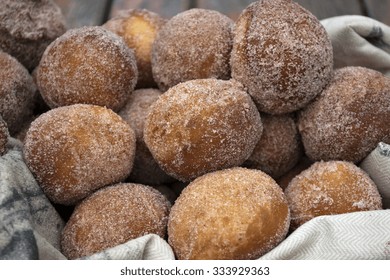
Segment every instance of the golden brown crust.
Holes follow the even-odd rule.
[[[298,121],[298,128],[300,132],[306,153],[312,161],[323,160],[344,160],[357,163],[367,156],[380,142],[390,142],[390,128],[389,124],[390,116],[390,79],[377,71],[361,67],[346,67],[335,71],[334,79],[315,101],[310,104],[300,113]]]
[[[331,42],[325,30],[316,17],[296,3],[288,0],[265,0],[254,2],[243,11],[236,22],[234,34],[233,48],[231,57],[232,77],[248,88],[248,92],[253,98],[260,111],[272,114],[280,114],[292,112],[302,108],[320,93],[330,80],[333,68],[333,54]]]
[[[120,110],[125,104],[135,86],[138,75],[135,58],[132,50],[127,47],[122,39],[117,35],[101,27],[83,27],[70,30],[49,45],[42,57],[38,70],[37,77],[38,86],[42,96],[47,104],[52,108],[80,103],[104,106],[116,111]]]
[[[285,191],[291,212],[291,229],[295,229],[315,217],[326,215],[333,215],[359,211],[378,210],[382,209],[381,197],[375,184],[365,172],[350,162],[337,161],[321,162],[315,163],[301,173],[292,180]]]
[[[287,202],[281,189],[271,177],[259,170],[253,170],[237,167],[206,174],[196,179],[185,188],[173,206],[169,217],[168,228],[168,240],[178,259],[256,259],[270,250],[281,242],[285,237],[289,227],[290,217]]]
[[[304,156],[300,158],[299,162],[290,170],[285,174],[276,180],[279,186],[284,190],[286,189],[289,184],[292,180],[293,179],[303,171],[310,167],[313,163],[313,162],[304,155]]]
[[[61,244],[62,252],[67,258],[72,259],[83,257],[115,246],[124,243],[129,240],[137,238],[147,234],[156,234],[163,238],[165,237],[169,212],[170,208],[170,204],[164,196],[156,190],[148,186],[137,184],[123,183],[104,188],[99,190],[81,202],[75,209],[65,227],[62,233]]]
[[[201,9],[191,9],[178,14],[170,19],[163,27],[158,34],[153,46],[152,55],[152,69],[154,78],[157,83],[159,88],[164,91],[178,83],[194,79],[214,78],[223,79],[230,79],[230,67],[229,62],[232,45],[232,36],[233,21],[226,16],[216,11]]]
[[[33,114],[34,101],[36,97],[36,88],[32,78],[25,67],[16,60],[16,59],[4,52],[0,51],[0,114],[5,122],[7,123],[10,134],[13,136],[19,132],[22,128],[23,124],[31,118]]]
[[[165,173],[159,166],[153,157],[146,145],[143,138],[143,133],[145,120],[149,111],[150,106],[161,96],[162,92],[157,89],[138,89],[133,92],[124,108],[122,108],[119,114],[132,128],[135,132],[137,142],[136,147],[136,151],[133,169],[127,181],[150,185],[156,185],[165,184],[174,181],[174,179]]]
[[[243,89],[242,85],[233,80],[227,81],[212,79],[202,79],[184,82],[173,87],[166,92],[151,106],[150,111],[145,123],[144,134],[145,143],[162,169],[174,178],[183,181],[188,181],[208,172],[240,165],[249,157],[261,135],[262,128],[260,116],[251,98]]]
[[[7,149],[6,145],[8,142],[9,133],[7,125],[0,115],[0,156],[4,155],[6,153]]]
[[[159,31],[166,22],[167,21],[155,13],[145,9],[130,9],[122,11],[115,17],[106,22],[103,27],[117,34],[123,38],[128,47],[133,49],[137,63],[137,66],[139,74],[136,88],[152,88],[157,86],[153,78],[151,62],[152,50],[152,45]]]
[[[259,169],[268,174],[275,179],[280,177],[283,175],[296,165],[303,153],[300,137],[294,120],[291,115],[273,115],[261,114],[263,126],[263,133],[254,150],[248,160],[244,162],[243,166],[250,168]]]
[[[68,205],[74,204],[94,191],[104,186],[123,181],[131,171],[134,159],[135,149],[135,136],[133,130],[116,114],[109,109],[98,106],[77,104],[54,109],[39,116],[31,125],[25,138],[24,155],[26,163],[49,199],[56,203]]]
[[[30,72],[37,66],[46,47],[55,39],[66,31],[65,23],[65,19],[61,12],[60,8],[51,0],[37,0],[33,1],[27,0],[21,0],[17,1],[11,0],[1,0],[0,17],[0,49],[17,58]]]

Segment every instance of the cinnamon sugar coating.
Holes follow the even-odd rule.
[[[0,114],[5,122],[6,122],[11,136],[13,136],[19,132],[22,128],[23,124],[31,118],[33,114],[34,102],[36,95],[36,88],[32,78],[26,68],[14,58],[5,52],[0,51]]]
[[[232,45],[232,35],[233,21],[226,16],[216,11],[201,9],[191,9],[178,14],[170,19],[163,27],[158,34],[153,45],[152,54],[152,70],[154,78],[161,90],[165,91],[169,88],[177,84],[188,80],[209,78],[226,79],[230,79],[230,67],[229,62]]]
[[[128,179],[131,182],[149,185],[159,185],[171,182],[175,180],[167,174],[160,168],[147,147],[143,138],[143,133],[145,120],[149,111],[150,106],[161,96],[162,92],[157,89],[153,89],[138,89],[133,92],[124,108],[118,114],[131,126],[135,133],[137,142],[134,164],[132,171]]]
[[[292,112],[304,107],[323,90],[330,80],[333,67],[333,52],[331,42],[324,28],[316,17],[296,3],[289,0],[262,0],[250,4],[241,14],[236,22],[231,60],[232,77],[243,84],[248,89],[248,93],[252,96],[259,110],[271,114],[280,114]]]
[[[76,203],[99,188],[125,180],[130,173],[133,166],[136,142],[134,133],[130,126],[121,119],[119,115],[108,109],[101,106],[76,104],[53,109],[41,115],[33,121],[26,135],[24,149],[24,157],[27,165],[34,175],[37,181],[49,199],[55,203],[67,205],[71,205]]]
[[[281,242],[285,237],[288,231],[290,220],[289,210],[287,201],[281,189],[271,177],[259,170],[253,170],[239,167],[235,167],[206,174],[196,179],[187,186],[176,201],[171,210],[168,223],[168,242],[172,247],[178,259],[256,259],[269,251]]]
[[[322,92],[320,96],[299,113],[298,127],[306,153],[312,161],[323,160],[344,160],[357,163],[367,156],[380,142],[390,142],[390,128],[389,124],[390,116],[390,79],[377,71],[361,67],[347,67],[336,70],[334,78],[327,89]]]
[[[157,162],[164,171],[173,177],[181,181],[189,181],[208,172],[240,165],[249,157],[261,136],[262,126],[259,112],[249,95],[245,92],[241,84],[233,80],[228,81],[213,79],[199,79],[181,83],[171,88],[152,104],[145,123],[144,132],[144,139],[148,148]]]
[[[115,246],[144,235],[149,234],[156,234],[163,238],[165,237],[170,206],[169,201],[160,193],[151,187],[138,184],[123,183],[104,188],[97,191],[77,205],[62,233],[61,244],[62,253],[69,259],[74,259],[89,255]]]
[[[381,197],[375,184],[365,172],[352,163],[343,161],[332,161],[322,162],[316,162],[293,179],[285,190],[285,194],[287,198],[291,212],[291,229],[295,229],[315,217],[326,215],[333,215],[361,211],[378,210],[382,209],[382,204]]]
[[[101,27],[95,26],[91,27],[83,27],[70,30],[49,45],[43,55],[38,69],[37,78],[38,87],[45,102],[52,108],[80,103],[104,106],[116,111],[120,110],[124,105],[134,89],[138,75],[135,58],[132,50],[128,48],[121,37]]]
[[[277,179],[276,181],[280,187],[284,190],[286,189],[289,184],[292,180],[293,179],[303,171],[310,167],[314,162],[311,161],[307,156],[303,155],[295,166],[286,173]]]
[[[116,16],[105,23],[103,27],[117,34],[123,38],[128,47],[134,50],[135,57],[137,62],[137,66],[139,74],[136,88],[152,88],[157,86],[153,78],[151,61],[152,51],[152,45],[157,35],[161,28],[167,21],[155,13],[145,9],[130,9],[122,11]]]
[[[283,175],[296,165],[303,153],[302,147],[299,134],[294,119],[289,115],[274,115],[262,114],[263,133],[254,150],[250,157],[244,162],[243,166],[250,168],[259,169],[263,171],[275,179],[280,177]]]
[[[7,149],[6,144],[7,146],[8,141],[9,133],[7,125],[0,115],[0,156],[1,156],[6,153]]]
[[[30,72],[37,66],[46,47],[55,39],[63,34],[66,30],[65,19],[61,12],[60,8],[51,0],[17,0],[2,0],[0,3],[0,49],[8,53],[19,60]]]

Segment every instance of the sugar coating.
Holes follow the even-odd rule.
[[[137,64],[139,74],[136,88],[145,88],[158,87],[153,78],[151,61],[152,45],[158,33],[167,20],[163,19],[160,15],[145,9],[130,9],[120,11],[118,15],[106,22],[103,27],[117,34],[123,38],[128,47],[133,48]]]
[[[286,189],[289,184],[292,180],[293,179],[303,171],[310,167],[314,162],[309,159],[306,155],[303,155],[295,166],[286,173],[280,177],[276,179],[276,181],[280,187],[284,190]]]
[[[191,180],[203,174],[220,169],[241,165],[250,155],[261,136],[262,128],[260,115],[249,95],[245,92],[241,84],[233,80],[227,81],[215,79],[199,79],[181,83],[171,88],[152,104],[145,123],[144,132],[144,140],[148,148],[157,162],[164,171],[173,177],[183,182]]]
[[[293,230],[315,217],[325,215],[332,215],[360,211],[378,210],[382,209],[382,204],[381,197],[375,184],[364,171],[352,163],[344,161],[320,161],[315,163],[294,178],[285,190],[285,194],[287,198],[291,212],[291,227]]]
[[[18,1],[10,0],[2,0],[0,12],[0,49],[8,53],[18,59],[27,69],[31,71],[37,66],[46,47],[56,38],[63,34],[66,30],[65,19],[61,12],[60,8],[51,0],[37,0],[33,1],[27,0]]]
[[[121,37],[101,27],[94,26],[90,27],[83,27],[70,30],[50,44],[44,53],[38,69],[37,78],[38,87],[45,102],[52,108],[80,103],[104,106],[116,111],[120,110],[124,105],[134,89],[138,76],[138,72],[133,51],[127,47]]]
[[[159,166],[153,157],[146,145],[143,138],[144,123],[150,107],[160,96],[163,93],[157,89],[148,88],[150,89],[138,89],[133,92],[124,108],[120,110],[119,115],[131,126],[135,133],[137,142],[134,164],[133,168],[128,180],[132,182],[150,185],[159,185],[172,182],[174,179],[165,173]]]
[[[130,173],[133,165],[136,141],[134,131],[119,116],[109,109],[100,106],[76,104],[53,109],[41,115],[33,121],[26,135],[24,149],[24,157],[27,165],[34,175],[43,190],[50,200],[59,204],[70,205],[74,204],[101,187],[123,181]]]
[[[330,84],[315,101],[310,104],[299,114],[298,127],[306,153],[312,161],[323,160],[344,160],[357,163],[367,156],[380,142],[390,142],[390,79],[375,70],[361,67],[347,67],[336,70],[333,79]]]
[[[153,185],[155,186],[151,186],[165,196],[172,205],[173,205],[178,196],[174,190],[170,187],[166,185]]]
[[[254,2],[243,11],[236,22],[231,60],[232,77],[248,88],[248,92],[253,98],[260,111],[272,114],[280,114],[292,112],[302,108],[320,93],[330,80],[333,68],[333,52],[331,42],[325,30],[317,18],[298,4],[289,0],[265,0]]]
[[[178,259],[255,259],[266,253],[280,243],[287,234],[290,222],[290,216],[287,201],[281,189],[271,177],[259,170],[253,170],[239,167],[235,167],[206,174],[196,179],[187,186],[176,201],[171,210],[168,223],[168,242],[172,247]]]
[[[160,89],[164,91],[178,83],[194,79],[211,78],[226,79],[230,79],[230,67],[229,62],[232,45],[232,29],[235,23],[226,16],[216,11],[201,9],[191,9],[178,14],[170,19],[162,28],[158,34],[153,44],[152,55],[152,68],[153,76]]]
[[[36,88],[32,78],[26,68],[10,55],[4,52],[0,51],[0,114],[5,122],[7,123],[10,134],[13,136],[21,130],[22,126],[33,114],[34,101],[36,96]]]
[[[9,133],[7,125],[0,115],[0,156],[1,156],[6,153],[7,149],[6,144],[7,146],[8,141]]]
[[[298,131],[294,120],[291,115],[274,115],[262,114],[263,133],[253,152],[249,158],[244,162],[243,166],[250,168],[260,169],[275,179],[280,177],[283,175],[296,165],[303,153],[303,150]]]
[[[139,184],[123,183],[104,188],[97,191],[77,205],[62,233],[61,242],[61,251],[67,258],[72,259],[83,257],[126,242],[127,241],[148,234],[156,234],[165,239],[167,226],[168,217],[171,205],[167,199],[160,193],[151,187]]]

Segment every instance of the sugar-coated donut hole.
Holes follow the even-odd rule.
[[[7,146],[8,141],[9,133],[7,125],[0,115],[0,156],[1,156],[6,153],[7,149],[6,144]]]
[[[115,246],[136,238],[149,234],[156,234],[165,239],[166,234],[168,217],[171,205],[167,199],[159,192],[151,187],[139,184],[125,183],[115,185],[106,187],[97,191],[77,205],[67,223],[62,233],[61,240],[61,251],[68,259],[74,259],[89,255]]]
[[[390,143],[390,128],[389,124],[390,116],[390,79],[379,72],[367,68],[351,66],[336,70],[333,79],[327,88],[310,104],[300,112],[298,120],[298,128],[301,135],[306,155],[313,161],[326,160],[344,160],[358,163],[363,159],[381,142]]]
[[[144,132],[144,139],[148,148],[157,162],[164,171],[173,177],[183,182],[188,181],[208,172],[240,165],[249,157],[261,136],[262,128],[260,115],[255,105],[240,83],[233,80],[228,81],[215,79],[199,79],[181,83],[171,88],[160,97],[151,107],[145,123]]]
[[[314,162],[307,158],[307,156],[303,155],[295,166],[286,173],[280,177],[276,179],[276,181],[280,187],[284,190],[286,189],[289,184],[292,180],[293,179],[303,171],[310,167]]]
[[[229,63],[232,44],[232,30],[234,22],[226,16],[216,11],[203,9],[191,9],[180,13],[170,19],[162,28],[159,32],[153,44],[152,55],[152,68],[153,76],[160,89],[164,91],[177,84],[189,80],[211,78],[226,79],[230,79],[230,67]]]
[[[259,169],[263,171],[275,179],[279,178],[286,173],[297,164],[303,153],[300,137],[293,117],[289,115],[275,115],[261,114],[263,129],[262,135],[250,157],[244,162],[243,166],[250,168]]]
[[[24,157],[27,165],[34,175],[37,181],[48,198],[55,203],[67,205],[75,204],[99,188],[125,180],[130,173],[133,166],[136,142],[135,134],[129,125],[118,115],[109,109],[94,105],[77,104],[53,109],[41,115],[33,121],[27,132],[24,144]]]
[[[145,120],[149,111],[150,106],[161,96],[162,92],[157,89],[148,88],[150,89],[138,89],[133,92],[125,106],[120,110],[119,115],[131,126],[135,133],[137,141],[136,147],[136,151],[133,169],[128,179],[129,182],[132,182],[150,185],[159,185],[173,182],[175,180],[163,171],[159,166],[153,157],[146,145],[143,138],[143,133]]]
[[[32,0],[1,0],[0,19],[0,49],[8,53],[14,57],[30,71],[32,71],[38,65],[42,55],[48,45],[54,40],[66,31],[66,26],[65,19],[60,9],[54,1],[48,0],[30,1]]]
[[[333,68],[333,52],[331,42],[326,31],[317,18],[294,1],[278,0],[264,0],[254,2],[244,9],[235,24],[233,46],[231,57],[231,63],[232,77],[243,84],[253,98],[260,111],[272,114],[282,114],[296,111],[304,107],[320,93],[330,80]]]
[[[36,96],[35,92],[36,88],[32,78],[26,68],[13,57],[4,52],[0,51],[0,114],[5,122],[6,122],[11,136],[15,136],[22,128],[23,124],[31,118],[33,114],[34,102]]]
[[[37,79],[39,90],[45,102],[52,108],[76,104],[88,104],[104,106],[116,111],[120,110],[124,105],[134,89],[138,76],[136,61],[133,51],[127,47],[122,38],[112,32],[97,26],[88,26],[69,30],[47,47],[38,68]]]
[[[375,184],[368,175],[361,169],[352,163],[344,161],[320,161],[313,164],[294,178],[285,190],[285,194],[287,198],[291,212],[291,229],[294,230],[306,222],[316,217],[324,215],[333,215],[361,211],[378,210],[382,209],[381,197]]]
[[[137,66],[139,74],[136,88],[147,88],[158,87],[153,78],[151,62],[152,50],[152,45],[159,31],[166,21],[160,15],[145,9],[130,9],[121,11],[118,15],[106,22],[103,27],[117,34],[123,38],[128,47],[133,49],[137,63]]]
[[[206,174],[192,181],[182,192],[171,209],[168,225],[168,242],[172,247],[178,259],[257,259],[280,243],[285,237],[288,231],[290,219],[287,201],[281,189],[272,178],[262,171],[258,170],[236,167]]]

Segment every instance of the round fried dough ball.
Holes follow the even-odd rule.
[[[256,169],[260,169],[275,179],[283,175],[296,165],[303,153],[299,135],[294,119],[289,115],[272,115],[262,114],[263,133],[252,154],[244,163],[245,167]]]
[[[32,117],[34,106],[34,101],[36,98],[36,88],[32,78],[26,68],[16,60],[16,59],[4,52],[0,51],[0,114],[5,122],[6,122],[10,133],[13,136],[21,130],[24,123]]]
[[[31,71],[37,66],[46,47],[55,39],[60,36],[66,31],[65,20],[59,7],[52,0],[17,0],[2,0],[0,3],[0,49],[8,53],[14,57],[30,71]]]
[[[169,88],[177,84],[188,80],[209,78],[226,79],[230,79],[230,67],[229,63],[232,44],[232,29],[234,25],[233,21],[226,16],[216,11],[201,9],[191,9],[178,14],[170,19],[162,28],[158,34],[154,42],[152,52],[152,70],[154,78],[161,90],[165,91]]]
[[[390,128],[389,124],[390,116],[390,79],[377,71],[361,67],[347,67],[336,70],[334,78],[328,88],[322,92],[318,98],[301,111],[298,121],[298,127],[307,156],[314,161],[323,160],[344,160],[357,163],[363,159],[376,147],[379,142],[390,142]]]
[[[1,156],[6,153],[7,149],[6,144],[7,146],[8,141],[9,133],[7,125],[0,115],[0,156]]]
[[[256,259],[269,251],[281,242],[285,237],[288,231],[290,220],[289,210],[287,201],[281,189],[272,178],[262,171],[237,167],[206,174],[196,179],[187,186],[176,201],[171,210],[168,223],[168,242],[172,247],[178,259]]]
[[[280,187],[284,190],[286,189],[289,184],[292,180],[293,179],[303,171],[310,167],[314,162],[313,162],[304,155],[303,155],[297,164],[285,174],[278,178],[277,179],[276,181]]]
[[[151,88],[157,86],[153,78],[151,61],[152,49],[152,45],[161,27],[165,24],[166,20],[155,13],[145,9],[130,9],[122,11],[115,17],[106,22],[103,27],[117,34],[123,38],[128,47],[133,49],[137,63],[137,66],[139,74],[136,88]]]
[[[365,172],[352,163],[343,161],[332,161],[322,162],[316,162],[293,179],[285,190],[285,194],[287,198],[291,212],[291,229],[295,229],[315,217],[326,215],[333,215],[360,211],[377,210],[382,209],[381,197],[375,184]]]
[[[118,114],[131,126],[135,133],[137,142],[134,164],[132,171],[128,179],[131,182],[139,183],[149,185],[158,185],[168,183],[174,181],[174,179],[165,173],[159,166],[153,157],[146,145],[143,138],[144,123],[150,107],[160,96],[163,93],[157,89],[138,89],[133,92],[124,108]]]
[[[233,80],[228,81],[213,79],[199,79],[181,83],[171,88],[160,97],[151,107],[145,123],[144,132],[144,139],[148,148],[157,162],[164,171],[173,177],[183,182],[191,180],[203,174],[217,170],[240,165],[249,157],[261,136],[262,126],[259,112],[249,95],[245,92],[241,84]]]
[[[288,0],[265,0],[252,3],[242,12],[236,23],[231,61],[232,77],[243,84],[248,89],[248,93],[252,96],[259,110],[271,114],[280,114],[292,112],[302,108],[318,95],[329,82],[331,78],[333,67],[333,52],[331,42],[324,28],[316,17],[296,3]]]
[[[38,69],[37,78],[38,87],[45,102],[52,108],[80,103],[104,106],[116,111],[120,110],[125,104],[135,86],[138,75],[135,58],[132,50],[128,48],[122,39],[117,35],[101,27],[94,26],[92,27],[83,27],[70,30],[49,45],[43,55]]]
[[[122,120],[120,116],[109,109],[93,105],[76,104],[53,109],[41,115],[33,121],[26,135],[24,144],[24,155],[26,163],[45,193],[52,202],[67,205],[74,204],[101,187],[123,181],[130,173],[133,165],[136,141],[134,132],[129,125]]]
[[[129,240],[149,234],[156,234],[163,238],[165,237],[166,233],[170,204],[166,198],[156,190],[148,186],[137,184],[123,183],[104,188],[97,191],[77,205],[66,225],[62,233],[61,242],[62,253],[69,259],[74,259],[89,255],[115,246],[124,243]]]

